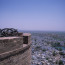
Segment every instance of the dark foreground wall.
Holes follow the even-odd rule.
[[[31,46],[30,48],[31,44],[32,43],[27,43],[29,44],[23,44],[23,47],[18,48],[11,51],[5,52],[0,54],[0,65],[31,65]],[[29,39],[28,37],[29,40],[31,35],[28,35]],[[24,36],[25,38],[25,35]],[[27,36],[27,35],[26,34],[26,36]]]

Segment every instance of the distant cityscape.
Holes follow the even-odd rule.
[[[31,32],[32,36],[32,46],[31,44],[32,50],[31,48],[32,52],[32,64],[30,65],[65,65],[65,33],[61,32],[63,33],[59,32],[53,32],[55,33],[51,32]]]

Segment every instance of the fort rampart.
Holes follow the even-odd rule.
[[[14,37],[0,37],[0,65],[31,65],[31,46],[30,48],[31,44],[31,34],[27,33],[23,33],[22,35],[20,32],[20,36]]]

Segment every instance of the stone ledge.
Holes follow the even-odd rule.
[[[4,40],[9,39],[21,38],[22,37],[0,37],[0,40]]]
[[[31,36],[31,34],[29,33],[23,33],[23,36]]]

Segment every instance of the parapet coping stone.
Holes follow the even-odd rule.
[[[21,38],[22,37],[0,37],[0,40],[4,40],[9,39]]]
[[[23,36],[31,36],[31,34],[29,33],[23,33]]]

